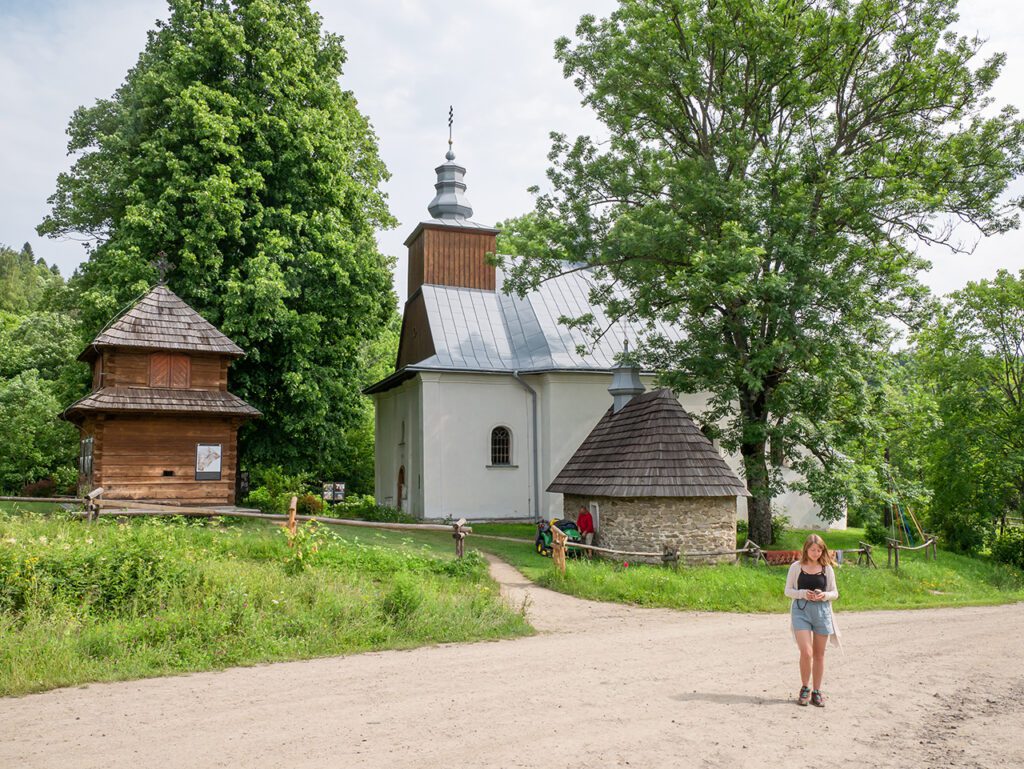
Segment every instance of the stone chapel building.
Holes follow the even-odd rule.
[[[601,307],[591,306],[589,295],[592,284],[587,271],[573,272],[549,281],[522,298],[503,293],[504,272],[487,262],[486,254],[496,251],[497,229],[472,221],[473,210],[466,196],[465,168],[456,163],[452,150],[437,169],[436,195],[427,207],[431,218],[417,224],[405,242],[409,250],[407,295],[395,372],[365,390],[375,403],[376,496],[378,503],[397,507],[421,519],[547,519],[563,515],[563,494],[545,491],[611,405],[609,391],[616,357],[628,341],[642,337],[642,330],[618,323],[596,344],[582,331],[566,328],[557,319],[592,312],[599,324],[608,325]],[[794,525],[822,527],[809,498],[791,492],[775,501]],[[680,394],[679,400],[686,412],[699,413],[705,408],[706,394]],[[680,330],[661,323],[655,329],[670,339],[679,338]],[[746,520],[746,498],[738,498],[737,516]],[[742,463],[738,456],[726,456],[729,466],[738,471]],[[653,384],[653,375],[640,376],[646,388]]]

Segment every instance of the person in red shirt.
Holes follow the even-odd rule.
[[[586,507],[581,506],[578,512],[576,523],[584,544],[591,545],[593,542],[595,531],[592,515]],[[592,551],[587,550],[587,557],[592,557]]]

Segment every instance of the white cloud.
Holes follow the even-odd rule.
[[[325,29],[344,36],[349,55],[341,85],[353,91],[378,134],[382,156],[394,176],[386,188],[400,228],[380,235],[382,249],[401,258],[395,284],[403,297],[405,289],[404,239],[433,196],[434,170],[446,150],[448,104],[456,106],[455,150],[467,169],[468,194],[479,221],[489,223],[525,212],[533,204],[525,189],[533,184],[544,184],[549,131],[601,134],[595,119],[579,105],[580,97],[552,57],[555,38],[572,33],[582,13],[607,14],[614,0],[454,0],[440,5],[418,0],[376,3],[347,0],[314,0],[313,7],[322,15]],[[4,83],[0,119],[0,242],[18,246],[27,239],[39,254],[68,274],[84,256],[80,244],[39,239],[33,229],[47,212],[46,199],[53,191],[57,174],[68,167],[65,129],[74,108],[111,96],[135,61],[156,18],[166,17],[166,5],[158,0],[58,0],[41,10],[0,8],[4,45],[0,50],[0,82]],[[987,51],[1007,51],[1011,56],[995,93],[1001,101],[1021,101],[1024,68],[1024,19],[1011,0],[973,0],[963,3],[960,30],[988,35]],[[1024,268],[1024,233],[1018,232],[982,241],[971,259],[929,250],[936,267],[926,278],[935,291],[947,292],[974,278],[991,276],[998,267]]]

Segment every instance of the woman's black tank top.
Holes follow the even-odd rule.
[[[813,590],[818,589],[825,592],[827,582],[824,570],[817,574],[808,574],[801,569],[797,584],[797,589]]]

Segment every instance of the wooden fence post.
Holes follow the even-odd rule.
[[[676,570],[678,570],[680,556],[680,551],[679,547],[674,547],[670,545],[665,545],[662,555],[662,561],[664,565],[669,566]]]
[[[86,521],[91,523],[98,520],[100,511],[99,498],[104,492],[104,487],[97,487],[88,493],[85,498]]]
[[[297,497],[292,495],[289,506],[287,527],[293,538],[297,531],[297,523],[296,519],[297,509]]]
[[[567,535],[556,526],[552,525],[552,559],[557,569],[564,575],[566,570],[566,549]]]
[[[457,558],[462,560],[464,553],[464,541],[467,535],[463,528],[463,527],[466,522],[466,518],[460,518],[458,521],[452,524],[453,528],[453,532],[452,536],[455,541],[455,549]]]

